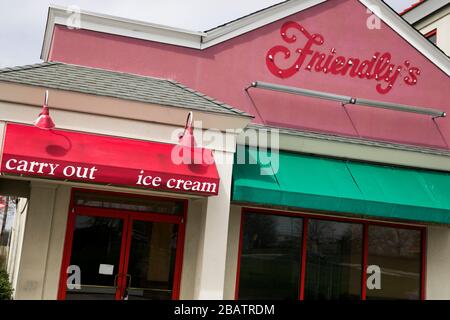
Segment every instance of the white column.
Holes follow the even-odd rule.
[[[240,236],[241,224],[241,215],[242,207],[240,206],[232,205],[230,212],[230,220],[228,233],[227,254],[227,262],[226,267],[225,282],[224,299],[229,300],[234,300],[235,296],[237,269],[239,249]]]
[[[42,298],[46,300],[52,300],[57,299],[61,269],[62,258],[63,256],[67,222],[71,195],[71,187],[69,186],[59,185],[56,191],[54,208],[51,228],[49,238],[49,243],[48,247],[47,260]]]
[[[43,290],[44,286],[51,227],[54,208],[55,196],[57,185],[53,184],[36,183],[32,182],[23,239],[21,254],[19,262],[17,277],[17,284],[15,289],[14,298],[17,300],[38,300],[43,298]]]
[[[429,226],[427,229],[427,242],[426,289],[426,296],[427,300],[446,300],[450,299],[450,228],[446,226]]]
[[[196,287],[194,293],[194,299],[220,300],[224,298],[224,287],[227,249],[227,242],[230,207],[231,184],[233,161],[234,153],[215,151],[216,164],[220,178],[219,195],[217,196],[209,197],[207,201],[204,219],[201,229],[198,233],[201,238],[199,245],[199,252],[196,276]]]

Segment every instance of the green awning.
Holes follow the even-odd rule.
[[[245,164],[238,151],[233,171],[233,193],[232,198],[234,202],[295,208],[354,214],[375,217],[450,224],[450,174],[447,173],[364,163],[299,154],[282,151],[278,153],[279,163],[266,164],[265,153],[252,148],[245,148]]]

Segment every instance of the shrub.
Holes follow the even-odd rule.
[[[13,291],[9,278],[8,274],[5,270],[1,269],[0,272],[0,300],[10,300],[12,296]]]

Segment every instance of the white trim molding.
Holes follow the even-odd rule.
[[[409,24],[414,24],[433,13],[449,4],[449,1],[437,0],[428,0],[421,3],[415,7],[405,12],[402,16]]]
[[[295,0],[293,1],[286,1],[255,13],[226,24],[223,26],[203,32],[199,32],[150,23],[82,10],[80,12],[80,27],[82,29],[146,40],[202,50],[258,28],[275,21],[304,10],[312,6],[325,2],[327,0]],[[49,7],[47,23],[41,54],[41,58],[47,62],[51,44],[54,26],[57,25],[69,26],[71,11],[66,7],[53,5]]]
[[[201,49],[205,49],[243,34],[259,28],[289,16],[325,2],[327,0],[298,0],[296,1],[285,1],[268,8],[259,11],[216,28],[206,31],[206,35],[202,39]]]
[[[201,38],[207,35],[203,32],[198,32],[135,20],[81,10],[80,12],[80,23],[79,27],[84,30],[88,30],[139,39],[164,43],[196,49],[200,49]],[[47,61],[50,50],[53,33],[55,25],[70,26],[70,17],[72,13],[67,7],[53,5],[49,7],[47,22],[41,54],[41,59]]]

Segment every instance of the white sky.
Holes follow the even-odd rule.
[[[193,30],[205,30],[282,1],[278,0],[0,0],[0,67],[6,67],[40,62],[40,54],[49,4],[55,4],[67,6],[74,5],[86,10],[177,27]],[[417,0],[384,0],[397,11],[401,11]]]

